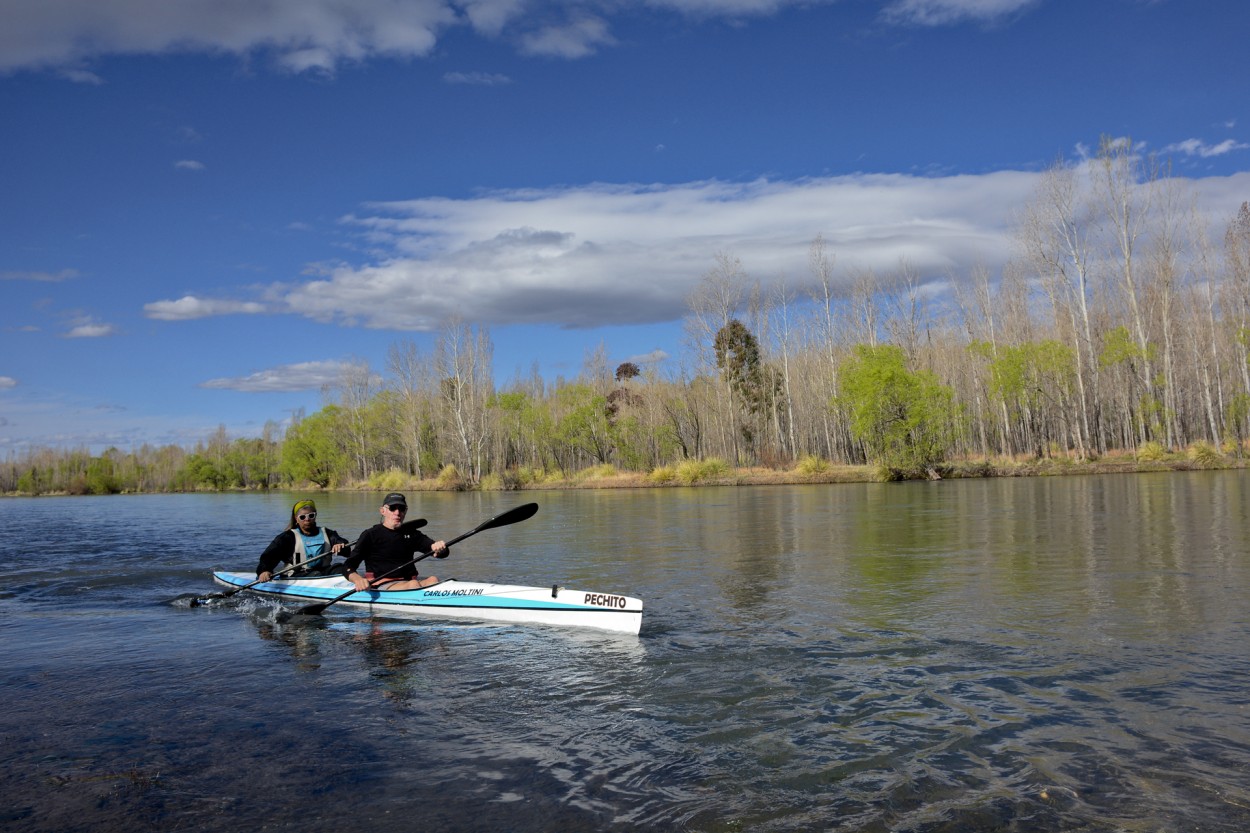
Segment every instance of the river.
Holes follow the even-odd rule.
[[[81,831],[703,831],[1245,831],[1250,823],[1250,471],[1228,471],[881,484],[502,493],[410,493],[411,517],[428,517],[430,535],[448,539],[517,504],[538,501],[535,518],[471,537],[434,568],[439,577],[567,586],[639,596],[647,605],[638,637],[530,626],[370,617],[338,605],[312,621],[282,617],[278,603],[243,593],[201,608],[186,599],[212,591],[211,567],[250,570],[300,494],[164,495],[1,499],[0,524],[6,580],[0,594],[0,769],[0,828],[9,833]],[[352,539],[377,519],[378,494],[316,494],[322,522]]]

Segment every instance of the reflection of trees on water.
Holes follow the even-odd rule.
[[[770,594],[777,586],[786,560],[784,555],[794,549],[790,540],[794,533],[785,513],[778,510],[777,504],[766,495],[755,494],[750,496],[735,495],[737,511],[733,512],[734,526],[727,528],[710,525],[724,540],[721,544],[733,557],[732,572],[726,572],[720,582],[725,595],[734,608],[743,612],[756,612],[768,603]]]
[[[897,610],[899,605],[918,601],[932,595],[941,585],[933,579],[944,565],[943,555],[959,548],[959,518],[946,503],[944,494],[937,488],[928,488],[933,484],[916,484],[920,486],[905,497],[911,499],[901,503],[897,492],[878,491],[867,495],[865,507],[850,518],[848,539],[844,544],[848,564],[860,577],[855,594],[850,595],[850,601],[868,609],[887,611]]]
[[[321,643],[326,631],[326,623],[322,620],[292,624],[280,624],[270,619],[254,619],[258,634],[263,639],[280,643],[286,646],[297,661],[297,668],[307,671],[320,669]]]
[[[448,645],[429,630],[413,625],[403,625],[378,619],[370,619],[359,623],[360,629],[352,632],[350,642],[361,648],[361,655],[369,669],[370,676],[381,683],[383,696],[400,704],[406,704],[416,697],[429,694],[431,686],[422,669],[421,661],[431,655],[444,656],[449,654]]]
[[[406,704],[418,691],[428,688],[420,673],[419,662],[424,655],[434,652],[444,656],[448,651],[446,645],[411,625],[404,625],[373,618],[336,626],[331,621],[317,617],[305,617],[309,620],[279,623],[271,619],[253,620],[258,634],[263,639],[287,646],[300,671],[315,671],[321,668],[323,655],[333,653],[335,646],[348,645],[356,648],[368,668],[370,677],[381,682],[383,696]]]

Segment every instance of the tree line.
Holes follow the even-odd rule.
[[[1250,431],[1250,209],[1245,202],[1221,229],[1207,227],[1184,186],[1156,159],[1138,156],[1128,142],[1104,139],[1096,157],[1079,166],[1056,162],[1045,174],[1014,225],[1014,255],[997,276],[983,268],[926,282],[905,259],[886,274],[860,267],[835,280],[836,254],[820,236],[809,245],[809,273],[797,282],[753,280],[732,253],[718,253],[689,299],[684,350],[666,371],[628,361],[612,367],[602,346],[588,355],[576,378],[546,381],[536,373],[499,386],[493,374],[493,349],[487,329],[457,321],[445,327],[428,353],[409,340],[391,345],[384,374],[361,362],[348,368],[319,411],[295,420],[283,432],[271,423],[260,438],[229,438],[223,429],[191,450],[173,446],[104,453],[43,449],[12,456],[0,466],[0,490],[7,492],[91,492],[366,485],[382,489],[433,479],[452,487],[518,487],[594,467],[662,476],[682,461],[718,461],[730,467],[786,468],[802,461],[881,465],[902,476],[922,475],[949,460],[1062,456],[1091,461],[1113,452],[1188,449],[1207,456],[1241,455]]]

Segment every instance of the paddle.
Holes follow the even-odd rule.
[[[473,529],[446,542],[448,549],[454,544],[482,531],[513,524],[530,518],[537,512],[538,506],[535,502],[514,508],[489,519]],[[307,605],[295,611],[295,615],[320,615],[328,607],[359,591],[354,588],[325,603]],[[378,581],[394,573],[404,569],[432,555],[431,550],[374,578],[370,583],[371,587]]]
[[[188,606],[195,607],[205,605],[214,600],[228,598],[237,593],[284,574],[298,569],[301,565],[292,565],[270,575],[270,579],[258,579],[245,585],[222,592],[215,592],[202,597],[193,598]],[[422,528],[429,522],[425,519],[415,519],[404,523],[398,528],[403,531],[412,531]],[[354,546],[361,539],[351,542],[348,546]]]

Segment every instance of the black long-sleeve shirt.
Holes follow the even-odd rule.
[[[419,575],[415,564],[407,564],[419,554],[430,551],[435,541],[420,531],[405,531],[393,530],[380,523],[365,530],[342,567],[343,575],[357,570],[363,561],[368,572],[378,579],[384,575],[394,579],[410,579]]]

